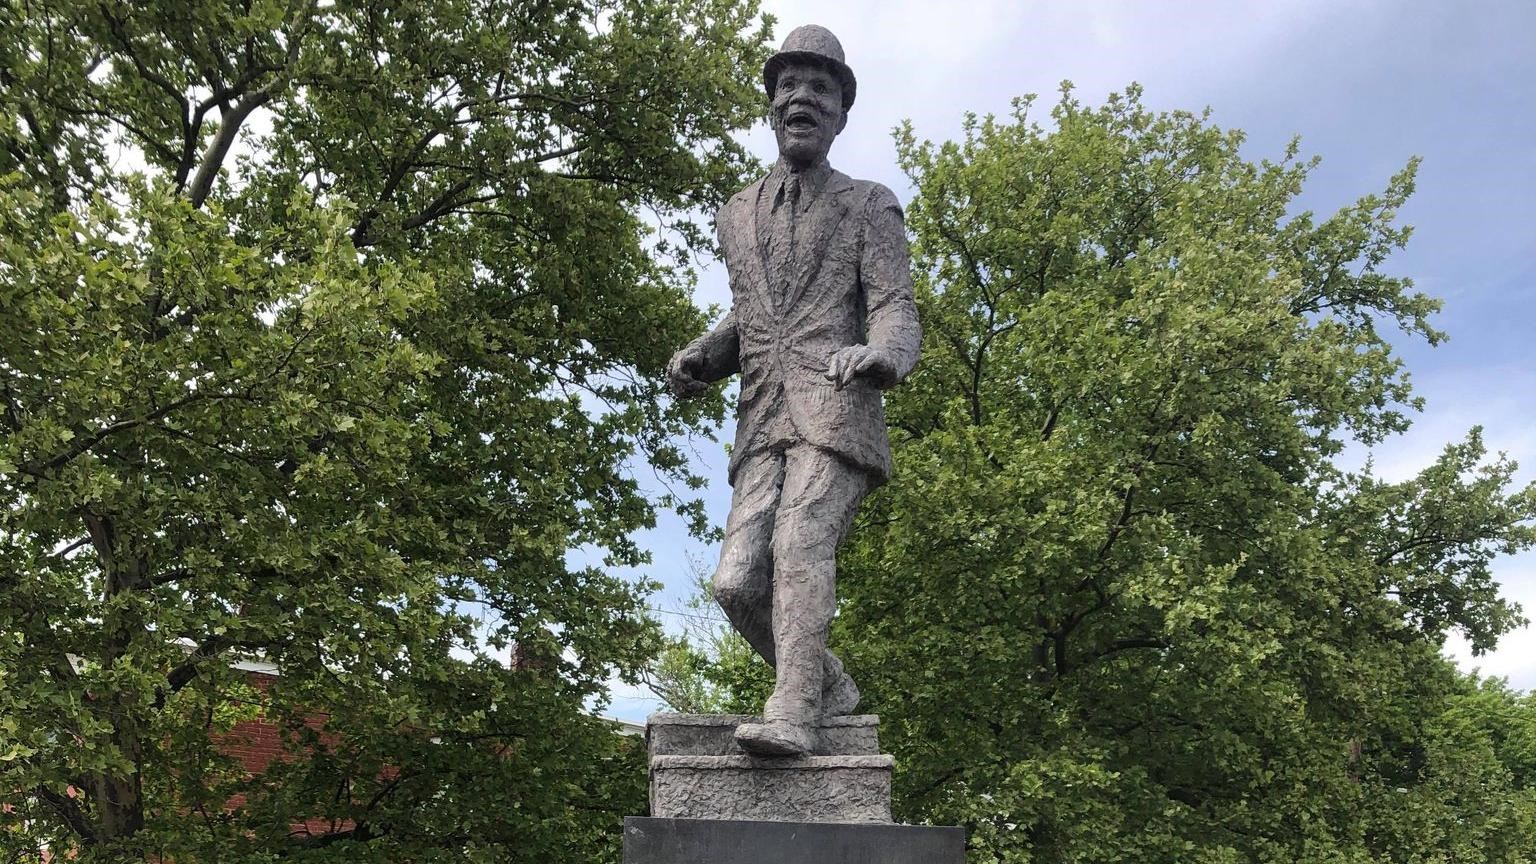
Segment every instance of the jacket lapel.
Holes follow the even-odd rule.
[[[728,263],[741,269],[737,275],[742,281],[741,290],[754,302],[770,315],[775,315],[777,311],[766,275],[766,264],[762,255],[761,232],[757,217],[757,202],[765,177],[749,185],[733,197],[729,205],[725,252]]]
[[[785,302],[785,309],[793,308],[797,304],[817,275],[828,248],[850,208],[848,196],[854,185],[850,178],[835,170],[827,180],[823,190],[805,215],[805,230],[803,234],[797,231],[797,240],[803,239],[803,244],[797,255],[797,272],[793,288]]]

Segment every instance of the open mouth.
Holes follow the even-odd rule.
[[[802,110],[796,110],[789,113],[785,119],[785,128],[792,132],[805,133],[814,131],[818,125],[812,113]]]

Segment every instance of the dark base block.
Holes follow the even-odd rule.
[[[964,833],[962,828],[872,824],[769,822],[626,817],[624,828],[624,864],[964,864]]]

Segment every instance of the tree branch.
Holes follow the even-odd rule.
[[[376,832],[366,823],[361,823],[347,830],[306,837],[296,840],[293,848],[273,852],[278,857],[287,857],[294,854],[322,848],[341,842],[351,840],[359,843],[384,836],[384,833]]]
[[[33,791],[37,798],[50,806],[73,832],[80,838],[83,845],[94,846],[99,841],[96,829],[77,802],[42,786],[37,786]]]
[[[1128,650],[1143,649],[1166,649],[1172,646],[1166,639],[1150,637],[1138,637],[1114,640],[1108,648],[1096,654],[1095,659],[1104,659]]]
[[[359,241],[369,236],[369,230],[380,212],[380,207],[392,197],[406,177],[416,168],[421,167],[418,161],[432,141],[443,130],[434,127],[421,135],[407,154],[395,164],[378,194],[375,203],[360,215],[351,232],[355,245],[367,245]]]
[[[183,119],[185,120],[186,101],[182,89],[163,76],[148,68],[136,51],[136,47],[124,26],[124,20],[114,15],[109,5],[102,3],[99,8],[104,18],[108,23],[110,32],[125,55],[130,59],[139,75],[162,90],[183,109]]]
[[[1040,441],[1047,442],[1051,439],[1059,419],[1061,409],[1061,405],[1054,405],[1050,410],[1043,424],[1040,434]]]
[[[195,648],[190,654],[188,660],[171,670],[167,675],[166,687],[158,689],[152,706],[157,710],[162,708],[168,699],[193,681],[200,673],[201,664],[208,659],[214,657],[235,646],[235,640],[225,636],[215,636],[207,639]]]
[[[205,153],[188,193],[189,200],[194,207],[201,207],[211,191],[219,170],[243,123],[250,113],[270,99],[270,92],[258,91],[240,100],[231,111],[221,116],[221,124],[214,140]]]
[[[1393,559],[1402,554],[1422,547],[1434,545],[1466,545],[1476,542],[1477,538],[1439,534],[1431,534],[1413,538],[1394,548],[1376,557],[1373,562],[1378,566],[1385,566],[1391,563]],[[1508,528],[1519,523],[1516,521],[1503,524],[1497,527]]]
[[[153,588],[171,584],[198,575],[193,571],[187,568],[177,567],[143,579],[139,587],[146,588]]]
[[[22,427],[20,416],[20,409],[9,379],[3,384],[4,408],[4,423],[12,432],[19,432]]]
[[[91,108],[68,104],[57,100],[50,100],[49,105],[54,109],[62,113],[78,117],[98,117],[115,124],[139,138],[147,149],[155,152],[168,163],[175,164],[183,161],[188,150],[184,149],[182,154],[158,140],[149,132],[128,119],[101,108]]]
[[[58,468],[89,451],[96,445],[112,435],[154,422],[181,408],[198,401],[230,399],[252,399],[253,397],[232,393],[212,394],[201,391],[196,391],[148,413],[141,417],[109,424],[82,438],[64,451],[41,462],[20,465],[20,470],[42,479],[48,472]]]
[[[98,7],[122,53],[130,60],[140,77],[157,87],[168,95],[177,108],[182,129],[183,149],[183,160],[190,155],[194,142],[189,114],[189,106],[182,88],[148,67],[138,53],[130,35],[125,28],[125,21],[114,14],[112,9],[107,3],[101,3]],[[157,144],[153,140],[146,138],[146,143]],[[161,145],[157,145],[169,152],[173,152]]]

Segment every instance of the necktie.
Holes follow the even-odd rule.
[[[769,261],[772,272],[771,283],[777,291],[780,306],[785,302],[793,289],[797,270],[795,241],[796,215],[801,193],[800,177],[792,172],[785,179],[774,201]]]

